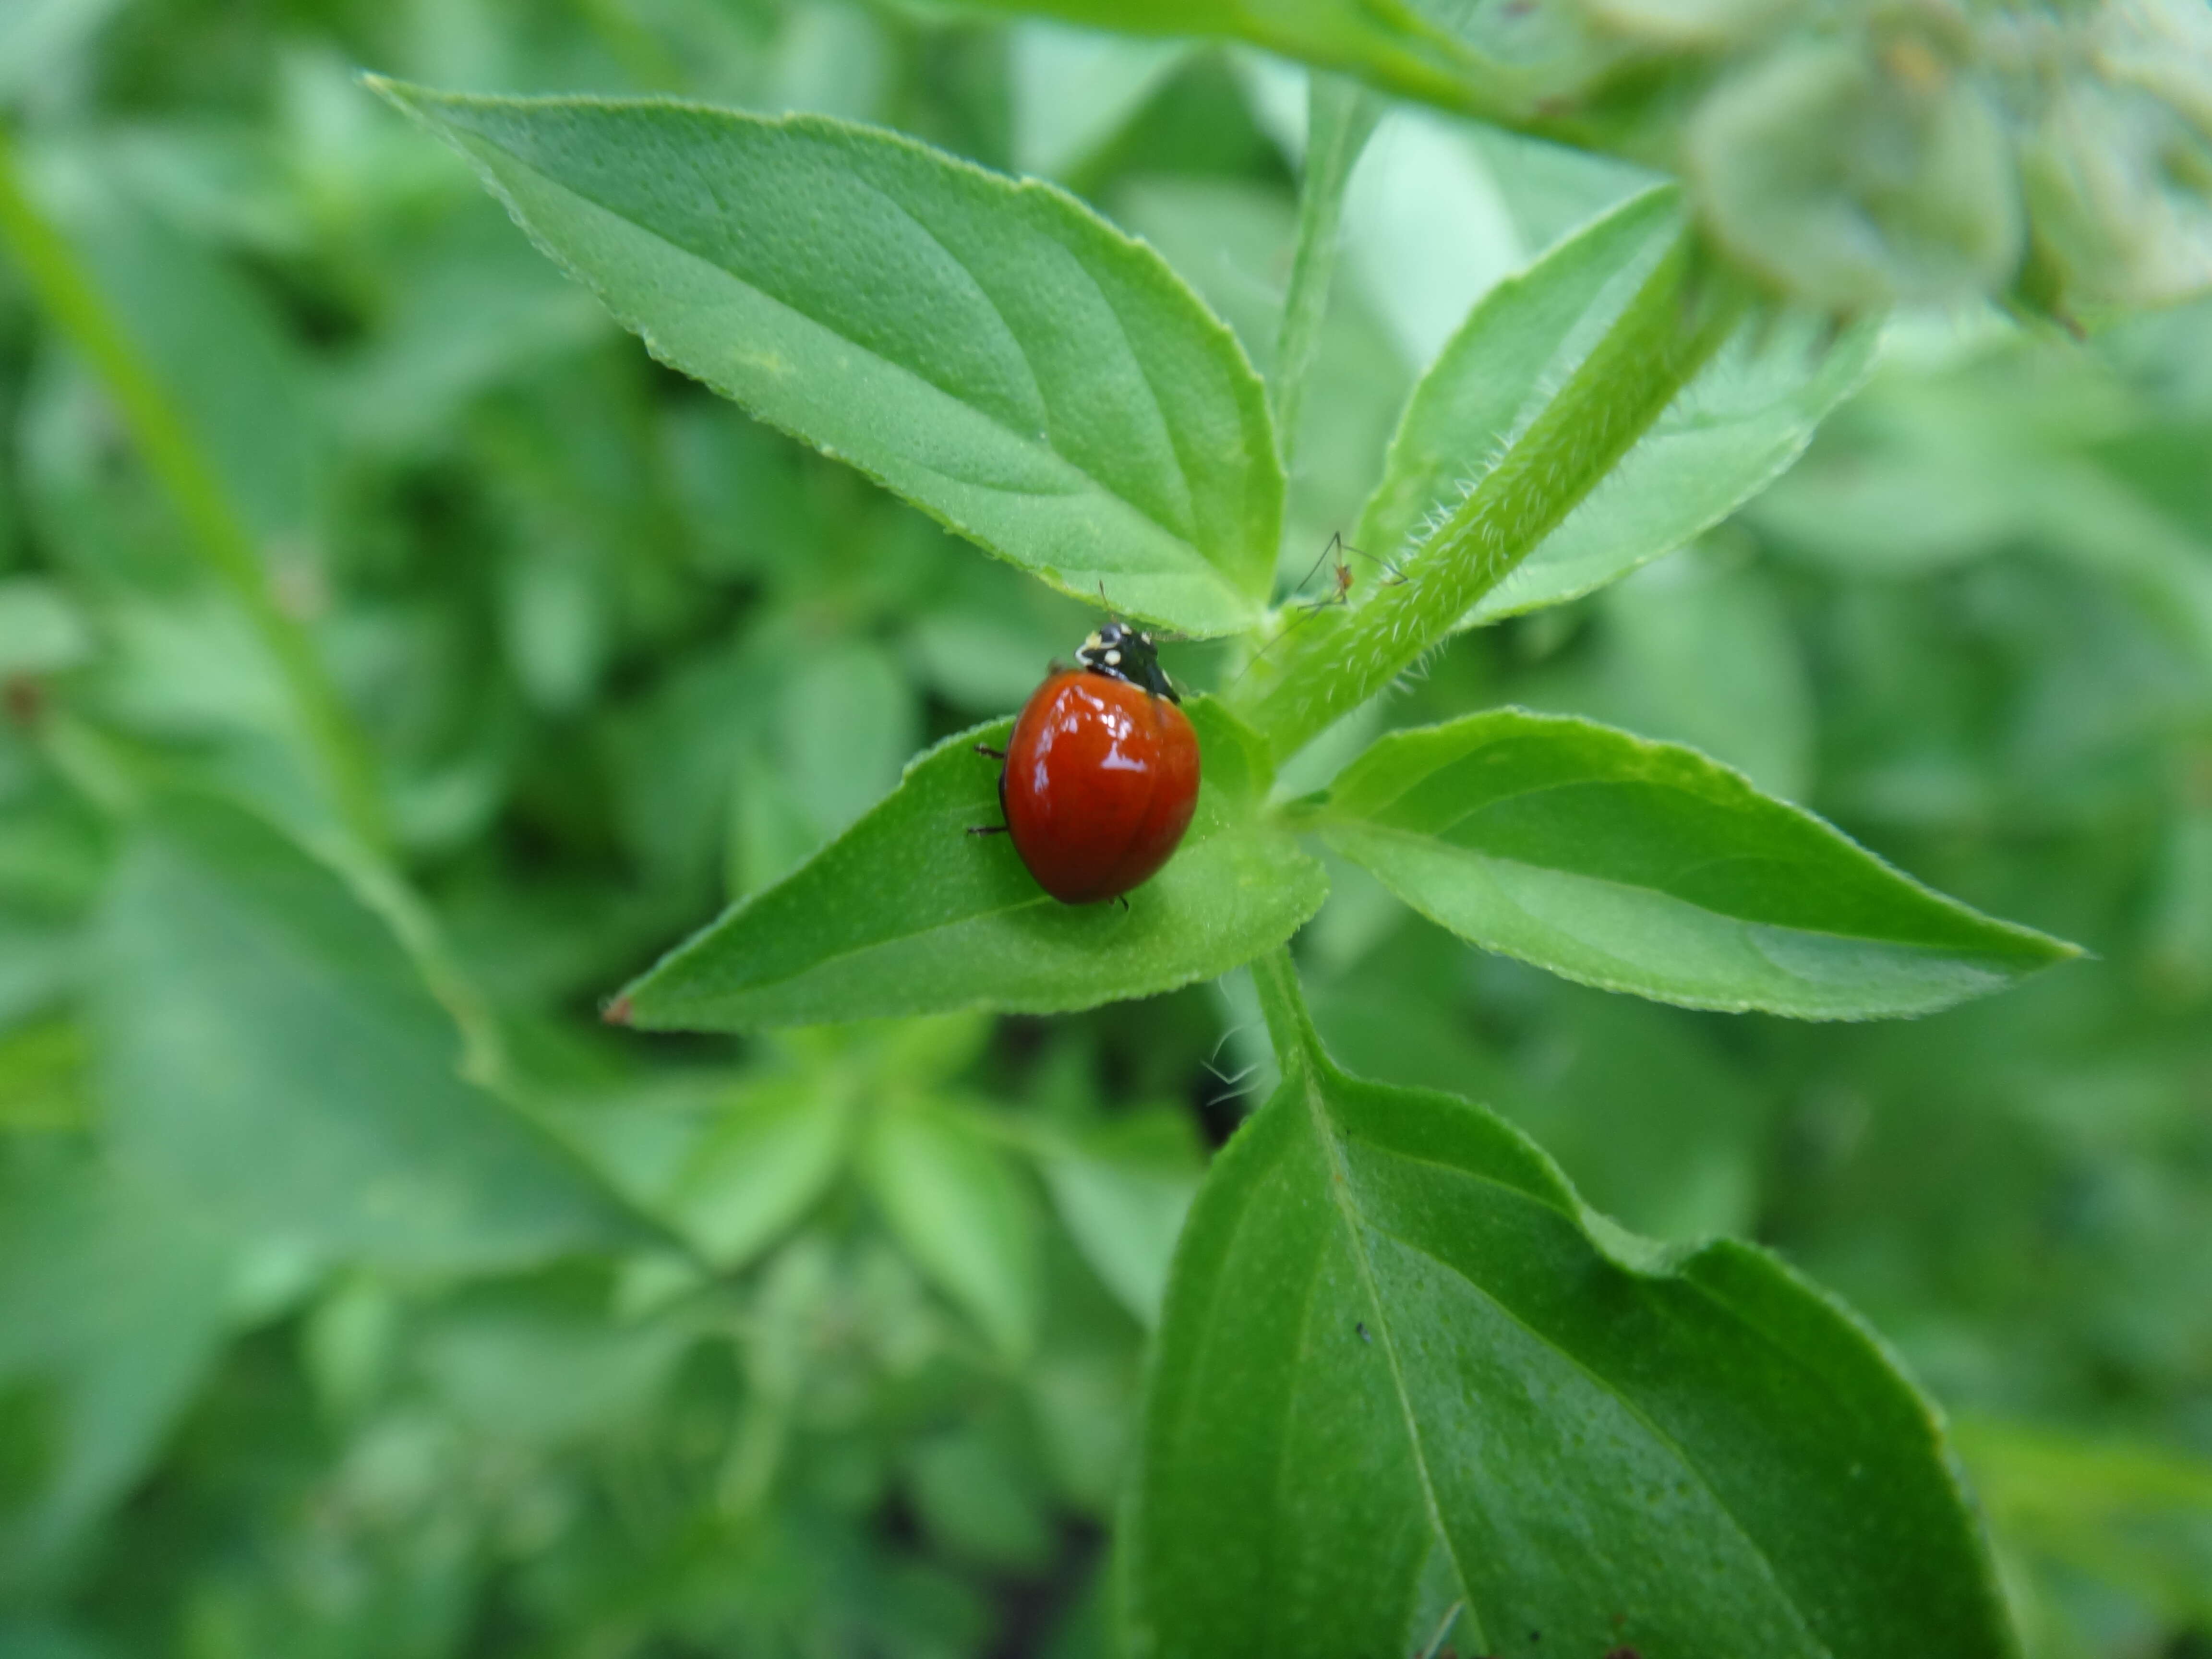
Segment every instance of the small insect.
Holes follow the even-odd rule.
[[[1025,867],[1049,895],[1070,905],[1121,898],[1160,870],[1178,847],[1194,811],[1200,775],[1200,744],[1171,683],[1159,664],[1152,635],[1109,619],[1077,652],[1078,669],[1055,669],[1024,703],[1005,751],[977,744],[978,752],[1005,762],[998,781],[1004,824],[971,829],[970,834],[1008,833]]]
[[[1359,1340],[1364,1343],[1371,1340],[1370,1334],[1363,1322],[1355,1322],[1355,1331]]]
[[[1382,573],[1378,580],[1382,586],[1391,586],[1401,584],[1407,578],[1394,562],[1376,558],[1344,541],[1340,532],[1334,534],[1320,557],[1292,591],[1294,594],[1305,587],[1325,562],[1330,566],[1330,589],[1321,597],[1303,602],[1301,608],[1310,612],[1348,604],[1355,574],[1345,556],[1347,552],[1376,566]]]
[[[1294,586],[1284,603],[1294,606],[1300,614],[1261,647],[1230,684],[1233,684],[1253,669],[1274,648],[1323,611],[1349,605],[1356,574],[1344,556],[1348,552],[1376,566],[1382,573],[1377,580],[1382,586],[1401,586],[1407,578],[1395,562],[1376,558],[1345,542],[1340,532],[1334,533],[1319,557]],[[1329,588],[1316,598],[1297,599],[1325,563],[1330,566]]]

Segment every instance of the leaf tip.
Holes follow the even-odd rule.
[[[633,1024],[633,1006],[630,995],[624,994],[617,996],[603,1008],[601,1015],[603,1021],[608,1024],[628,1028]]]

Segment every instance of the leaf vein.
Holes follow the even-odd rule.
[[[1526,1320],[1516,1309],[1451,1262],[1416,1241],[1370,1219],[1364,1223],[1382,1237],[1435,1263],[1467,1286],[1545,1349],[1564,1360],[1600,1392],[1608,1396],[1698,1483],[1759,1565],[1760,1571],[1814,1653],[1832,1659],[1832,1650],[1808,1626],[1764,1547],[1737,1516],[1683,1445],[1656,1422],[1635,1401],[1578,1355]],[[1385,1148],[1389,1154],[1474,1181],[1572,1222],[1573,1218],[1509,1182],[1460,1167]],[[1389,1322],[1377,1297],[1378,1320],[1387,1331]],[[1340,1205],[1350,1225],[1352,1211],[1348,1199]],[[1410,1401],[1401,1401],[1409,1425],[1414,1419]],[[1364,1265],[1365,1252],[1355,1245]]]

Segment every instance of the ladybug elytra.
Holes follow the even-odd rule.
[[[1198,741],[1148,634],[1110,620],[1087,640],[1077,653],[1079,668],[1052,672],[1024,703],[1005,752],[978,745],[979,751],[1004,761],[998,787],[1006,823],[970,833],[1008,833],[1024,866],[1050,896],[1070,905],[1118,898],[1156,874],[1178,847],[1194,811],[1201,768]]]

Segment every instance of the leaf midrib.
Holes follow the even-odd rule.
[[[696,1006],[777,991],[834,965],[872,951],[924,939],[927,935],[1050,904],[1050,897],[1041,890],[1036,896],[1003,904],[982,908],[951,919],[875,937],[816,957],[791,972],[733,988],[726,988],[686,995],[680,1001]],[[1246,821],[1228,823],[1178,848],[1178,854],[1243,835],[1257,840],[1267,826]],[[726,926],[734,926],[744,918],[753,903],[779,890],[770,889],[740,905],[735,913],[710,925],[696,943],[701,950],[708,946]],[[686,945],[665,963],[651,970],[630,993],[634,1006],[650,994],[650,981],[682,965],[690,947]],[[676,1012],[679,1000],[672,997],[662,1012]],[[969,735],[963,733],[949,741],[958,741]]]
[[[1305,1102],[1311,1129],[1328,1164],[1329,1199],[1345,1228],[1349,1249],[1380,1334],[1402,1422],[1407,1432],[1430,1524],[1451,1562],[1466,1616],[1474,1627],[1474,1643],[1482,1650],[1490,1647],[1480,1610],[1472,1605],[1468,1575],[1449,1529],[1444,1524],[1419,1423],[1406,1385],[1393,1332],[1350,1201],[1350,1175],[1319,1086],[1319,1058],[1308,1042],[1297,1055],[1297,1085]]]
[[[1488,863],[1561,876],[1624,892],[1654,895],[1683,905],[1686,908],[1744,927],[1764,927],[1841,943],[1923,952],[1953,959],[1985,958],[1997,964],[2011,964],[2022,955],[1990,947],[1923,943],[1875,934],[1844,933],[1831,929],[1741,915],[1681,897],[1668,890],[1559,866],[1539,864],[1451,842],[1429,832],[1408,830],[1364,817],[1346,817],[1332,826],[1352,829]],[[1522,909],[1531,921],[1554,931],[1557,926]],[[1995,928],[2002,925],[1982,919],[1980,926]],[[1808,983],[1802,975],[1787,975],[1793,981]],[[1774,971],[1788,974],[1778,963]]]
[[[1301,1085],[1312,1127],[1330,1169],[1330,1200],[1344,1225],[1347,1243],[1376,1320],[1431,1523],[1452,1560],[1463,1599],[1469,1595],[1468,1580],[1449,1531],[1443,1525],[1414,1407],[1397,1356],[1391,1319],[1378,1290],[1362,1230],[1365,1225],[1436,1263],[1472,1290],[1547,1351],[1555,1354],[1612,1400],[1694,1480],[1747,1547],[1814,1654],[1834,1659],[1833,1650],[1810,1629],[1768,1554],[1680,1444],[1646,1415],[1639,1407],[1576,1354],[1557,1343],[1480,1283],[1414,1242],[1365,1218],[1353,1206],[1351,1173],[1319,1085],[1317,1069],[1322,1061],[1310,1049],[1301,1055]],[[1525,1205],[1561,1213],[1523,1189],[1485,1173],[1396,1152],[1392,1153],[1475,1181]],[[1478,1610],[1468,1601],[1466,1614],[1476,1626],[1479,1644],[1487,1647]]]

